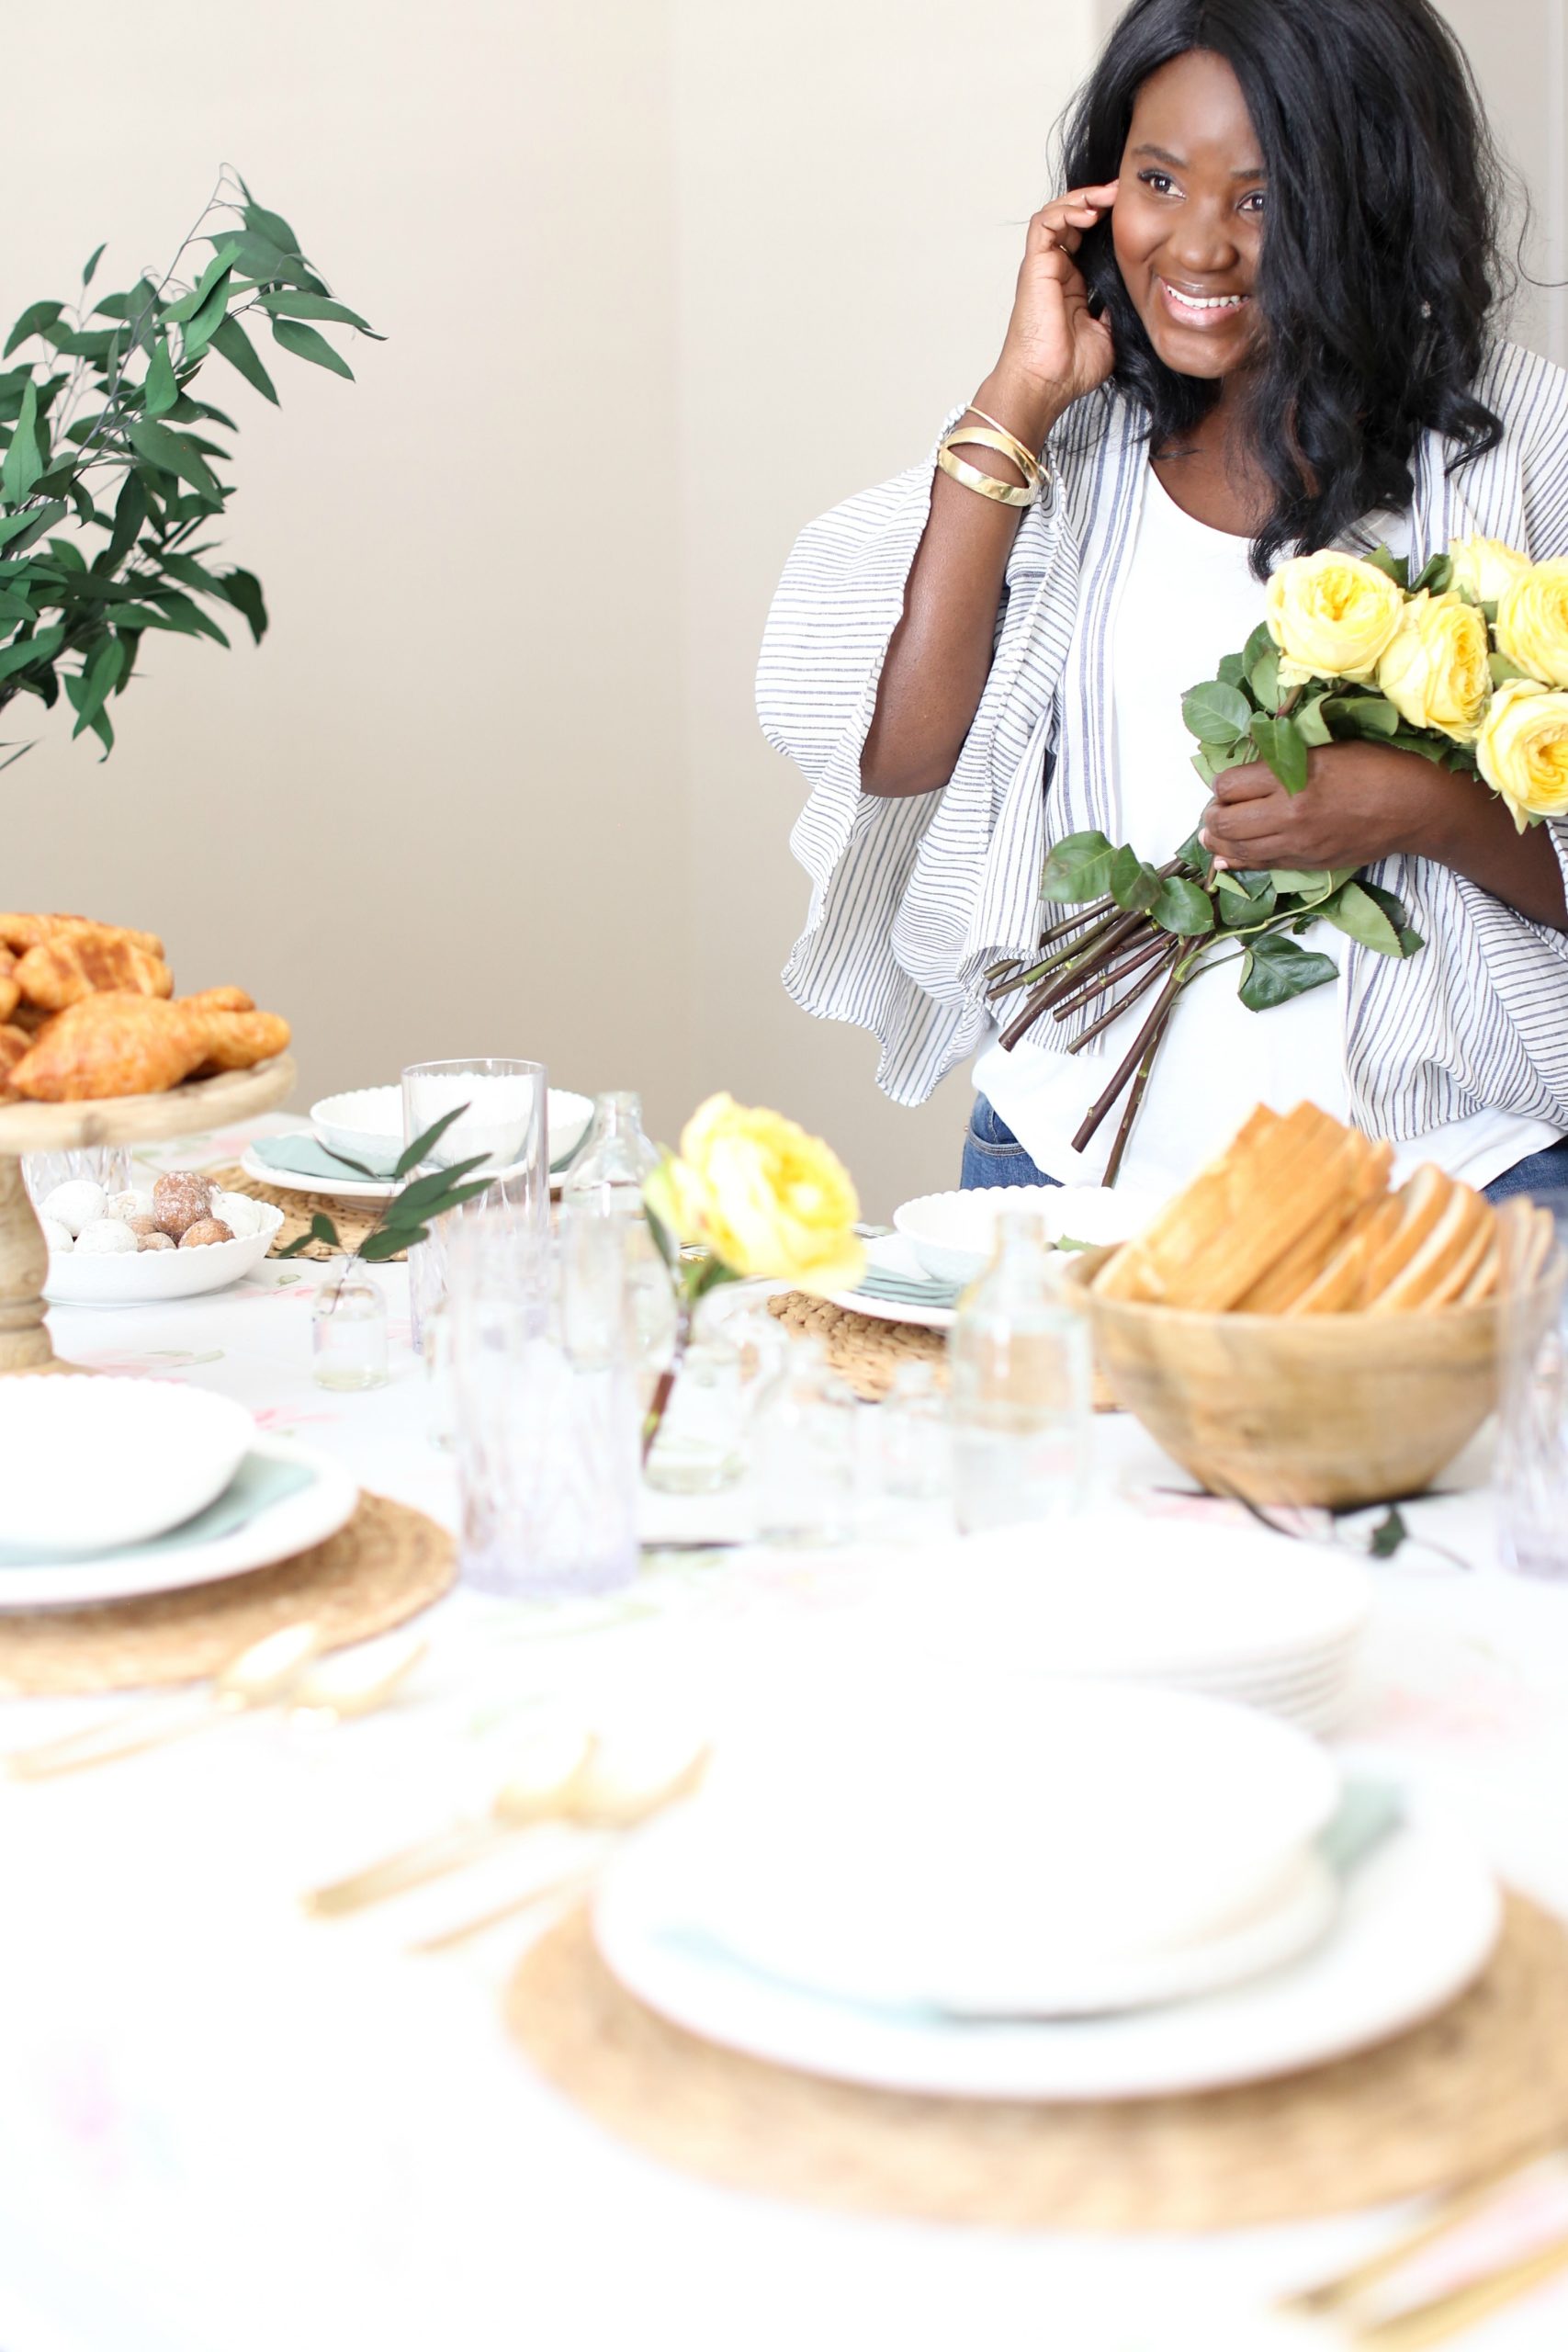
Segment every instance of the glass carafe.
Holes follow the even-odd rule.
[[[1080,1508],[1086,1498],[1092,1429],[1090,1344],[1087,1319],[1051,1283],[1044,1223],[1039,1212],[1018,1211],[998,1216],[992,1264],[962,1301],[949,1342],[950,1408],[955,1512],[961,1532],[1051,1519]]]
[[[621,1226],[626,1310],[629,1321],[628,1342],[645,1410],[659,1374],[671,1359],[675,1329],[675,1300],[670,1274],[657,1248],[643,1207],[643,1186],[660,1156],[642,1128],[640,1098],[635,1092],[613,1091],[597,1097],[593,1127],[561,1183],[562,1246],[570,1258],[574,1252],[573,1227],[601,1220],[615,1220]]]

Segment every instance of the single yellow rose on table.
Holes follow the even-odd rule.
[[[1286,687],[1300,685],[1314,677],[1341,678],[1357,683],[1370,682],[1401,623],[1407,601],[1399,585],[1377,566],[1351,555],[1327,549],[1288,560],[1272,574],[1265,593],[1268,628],[1280,652],[1280,679]]]
[[[1530,568],[1530,559],[1504,542],[1478,534],[1450,541],[1449,551],[1453,569],[1451,585],[1455,591],[1465,591],[1479,604],[1497,604]]]
[[[860,1215],[857,1194],[849,1174],[829,1146],[772,1110],[746,1108],[723,1092],[701,1105],[683,1130],[679,1159],[667,1159],[648,1181],[645,1196],[654,1216],[685,1245],[705,1248],[730,1274],[780,1280],[818,1294],[855,1287],[864,1272],[864,1250],[853,1229]]]
[[[1476,741],[1480,775],[1507,802],[1520,833],[1532,818],[1568,818],[1568,693],[1551,690],[1533,679],[1506,680],[1494,695]]]
[[[1406,602],[1397,631],[1376,668],[1376,684],[1408,724],[1416,729],[1438,730],[1459,743],[1473,742],[1491,692],[1488,630],[1481,611],[1453,592],[1436,596],[1424,592]]]
[[[1568,688],[1568,561],[1555,560],[1530,565],[1499,600],[1495,628],[1497,648],[1518,670],[1553,688]]]

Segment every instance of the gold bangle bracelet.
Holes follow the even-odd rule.
[[[944,436],[944,445],[951,447],[972,444],[987,447],[1018,467],[1027,487],[1032,488],[1041,481],[1041,470],[1036,461],[1011,436],[1000,429],[990,429],[984,425],[960,425],[956,426]]]
[[[986,473],[957,457],[945,440],[938,447],[937,465],[952,478],[990,501],[1016,508],[1028,507],[1036,503],[1040,486],[1014,486]]]
[[[1045,474],[1043,455],[1035,455],[1004,425],[971,402],[967,413],[981,419],[983,423],[1003,435],[1013,457],[1027,479]]]

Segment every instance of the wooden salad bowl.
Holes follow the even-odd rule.
[[[1091,1318],[1097,1369],[1120,1406],[1136,1417],[1168,1453],[1212,1490],[1257,1503],[1348,1507],[1396,1500],[1423,1491],[1478,1430],[1497,1401],[1499,1312],[1496,1302],[1417,1313],[1321,1315],[1298,1317],[1190,1311],[1105,1297],[1089,1287],[1111,1251],[1086,1253],[1067,1274]]]

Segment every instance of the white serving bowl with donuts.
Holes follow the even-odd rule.
[[[109,1196],[93,1182],[79,1179],[57,1187],[36,1204],[50,1252],[44,1295],[51,1304],[92,1306],[146,1305],[211,1293],[243,1278],[264,1261],[284,1219],[276,1206],[221,1191],[194,1170],[162,1174],[152,1188]]]

